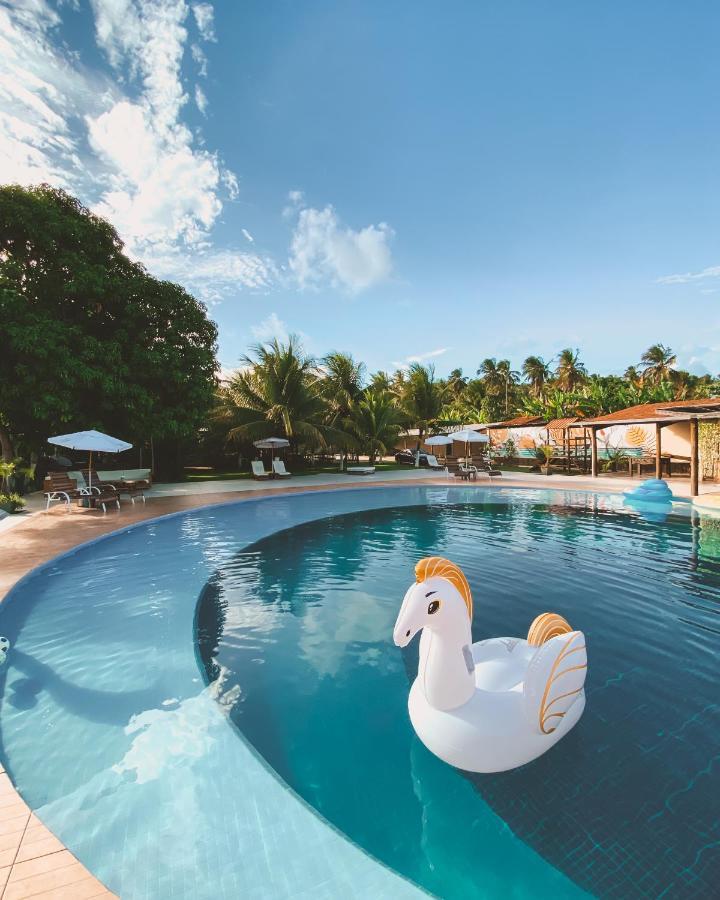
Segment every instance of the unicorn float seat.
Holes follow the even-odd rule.
[[[408,704],[410,719],[419,738],[430,751],[449,764],[466,771],[489,773],[514,769],[542,755],[564,737],[578,721],[585,707],[584,683],[587,669],[585,638],[556,613],[545,613],[534,619],[526,639],[501,637],[471,643],[472,599],[469,583],[458,566],[441,557],[428,557],[416,565],[416,582],[407,590],[393,633],[395,644],[404,648],[420,630],[418,674],[410,689]]]

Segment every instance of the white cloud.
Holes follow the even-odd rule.
[[[716,375],[720,372],[720,345],[689,345],[682,346],[677,355],[677,362],[675,368],[687,371],[694,375],[700,376],[709,374]]]
[[[711,278],[720,278],[720,266],[713,266],[696,273],[681,273],[664,276],[657,279],[655,283],[662,284],[683,284],[701,281]]]
[[[215,302],[235,288],[267,289],[278,274],[272,261],[258,254],[212,247],[212,233],[225,199],[238,197],[238,178],[190,132],[181,117],[188,99],[181,73],[191,7],[183,0],[91,0],[97,44],[115,73],[90,70],[57,38],[62,7],[51,7],[46,0],[15,0],[11,6],[0,5],[0,181],[24,184],[50,183],[74,193],[117,228],[129,252],[158,276],[182,282],[208,302]],[[193,11],[201,33],[207,40],[212,32],[212,6],[198,3]],[[203,113],[208,100],[198,85],[191,93]],[[207,60],[199,46],[192,54],[203,69]]]
[[[208,103],[207,98],[205,94],[200,85],[195,85],[195,102],[200,112],[205,116]]]
[[[54,47],[54,32],[60,21],[58,14],[45,0],[17,0],[11,7],[0,6],[0,179],[5,183],[35,184],[45,181],[76,192],[87,182],[88,173],[79,156],[80,142],[74,128],[79,110],[99,110],[113,85],[108,79],[88,73],[78,60]]]
[[[274,311],[268,317],[257,325],[251,327],[251,331],[255,339],[261,343],[265,343],[273,340],[277,340],[282,343],[287,343],[289,338],[289,332],[284,322],[279,318]]]
[[[412,363],[421,363],[442,355],[448,352],[450,348],[445,347],[407,357],[407,362]]]
[[[404,360],[394,361],[390,364],[395,368],[405,370],[409,369],[411,364],[416,363],[424,363],[443,355],[452,348],[444,347],[422,353],[407,356]]]
[[[254,238],[249,231],[244,228],[241,228],[241,232],[248,242],[253,243],[254,243]]]
[[[198,72],[201,77],[207,77],[208,60],[204,52],[200,46],[196,44],[192,44],[190,49],[192,58],[198,67]]]
[[[216,41],[214,30],[214,13],[212,5],[206,2],[193,4],[193,13],[199,31],[204,41]]]
[[[254,253],[203,247],[191,255],[177,249],[157,252],[146,260],[149,270],[158,277],[181,282],[198,297],[210,305],[220,302],[224,297],[238,289],[269,290],[279,277],[273,260]]]
[[[345,288],[354,294],[388,279],[392,268],[392,261],[389,243],[393,235],[392,229],[384,223],[369,226],[356,231],[341,224],[332,206],[328,205],[324,209],[300,208],[291,243],[289,266],[301,287],[318,285],[324,282]],[[296,200],[292,198],[300,192],[291,192],[291,202],[300,202],[302,195]]]

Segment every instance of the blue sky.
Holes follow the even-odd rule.
[[[0,0],[0,180],[49,181],[66,187],[116,224],[131,253],[159,275],[181,281],[206,301],[220,327],[220,362],[230,369],[253,341],[298,331],[311,353],[348,349],[376,371],[417,359],[434,362],[440,375],[457,366],[472,374],[484,356],[508,356],[517,366],[530,352],[550,357],[565,346],[578,347],[592,371],[621,371],[655,340],[670,344],[690,370],[720,372],[720,122],[718,118],[720,7],[711,2],[454,2],[186,2],[182,0]]]

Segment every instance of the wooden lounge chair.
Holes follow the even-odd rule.
[[[146,480],[128,480],[122,479],[116,480],[102,479],[95,470],[82,470],[81,474],[86,484],[96,485],[102,489],[113,490],[120,494],[127,494],[133,504],[136,497],[139,497],[145,502],[144,490],[150,487],[150,483]]]
[[[87,489],[80,490],[76,481],[72,479],[64,472],[49,472],[44,480],[43,487],[43,492],[46,499],[46,510],[48,510],[52,502],[63,502],[69,506],[70,500],[79,498],[88,495]]]
[[[292,477],[292,473],[288,472],[285,467],[284,461],[279,459],[274,459],[272,465],[273,474],[277,477],[281,478],[285,478]]]
[[[266,480],[272,478],[272,472],[265,471],[262,461],[258,460],[254,460],[251,463],[252,478],[256,480]]]
[[[48,474],[44,482],[44,492],[47,502],[46,511],[52,502],[57,501],[64,502],[69,508],[70,500],[77,500],[81,503],[85,502],[92,508],[102,507],[103,512],[107,512],[107,504],[115,503],[118,509],[120,505],[117,492],[99,486],[85,487],[79,487],[76,480],[68,477],[66,473],[54,472]]]

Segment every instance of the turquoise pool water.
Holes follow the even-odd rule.
[[[295,496],[200,510],[140,526],[78,550],[24,580],[0,611],[0,630],[14,642],[2,682],[2,759],[22,793],[74,852],[122,897],[400,897],[414,892],[395,872],[442,897],[708,897],[720,875],[718,654],[720,582],[715,522],[674,518],[652,523],[615,498],[571,492],[412,487]],[[414,738],[404,706],[418,656],[414,644],[402,653],[391,642],[392,626],[417,558],[440,552],[462,565],[475,592],[475,635],[523,634],[538,611],[555,609],[587,633],[590,656],[587,711],[577,728],[545,757],[511,774],[469,777],[438,762]],[[378,866],[356,844],[389,867]]]

